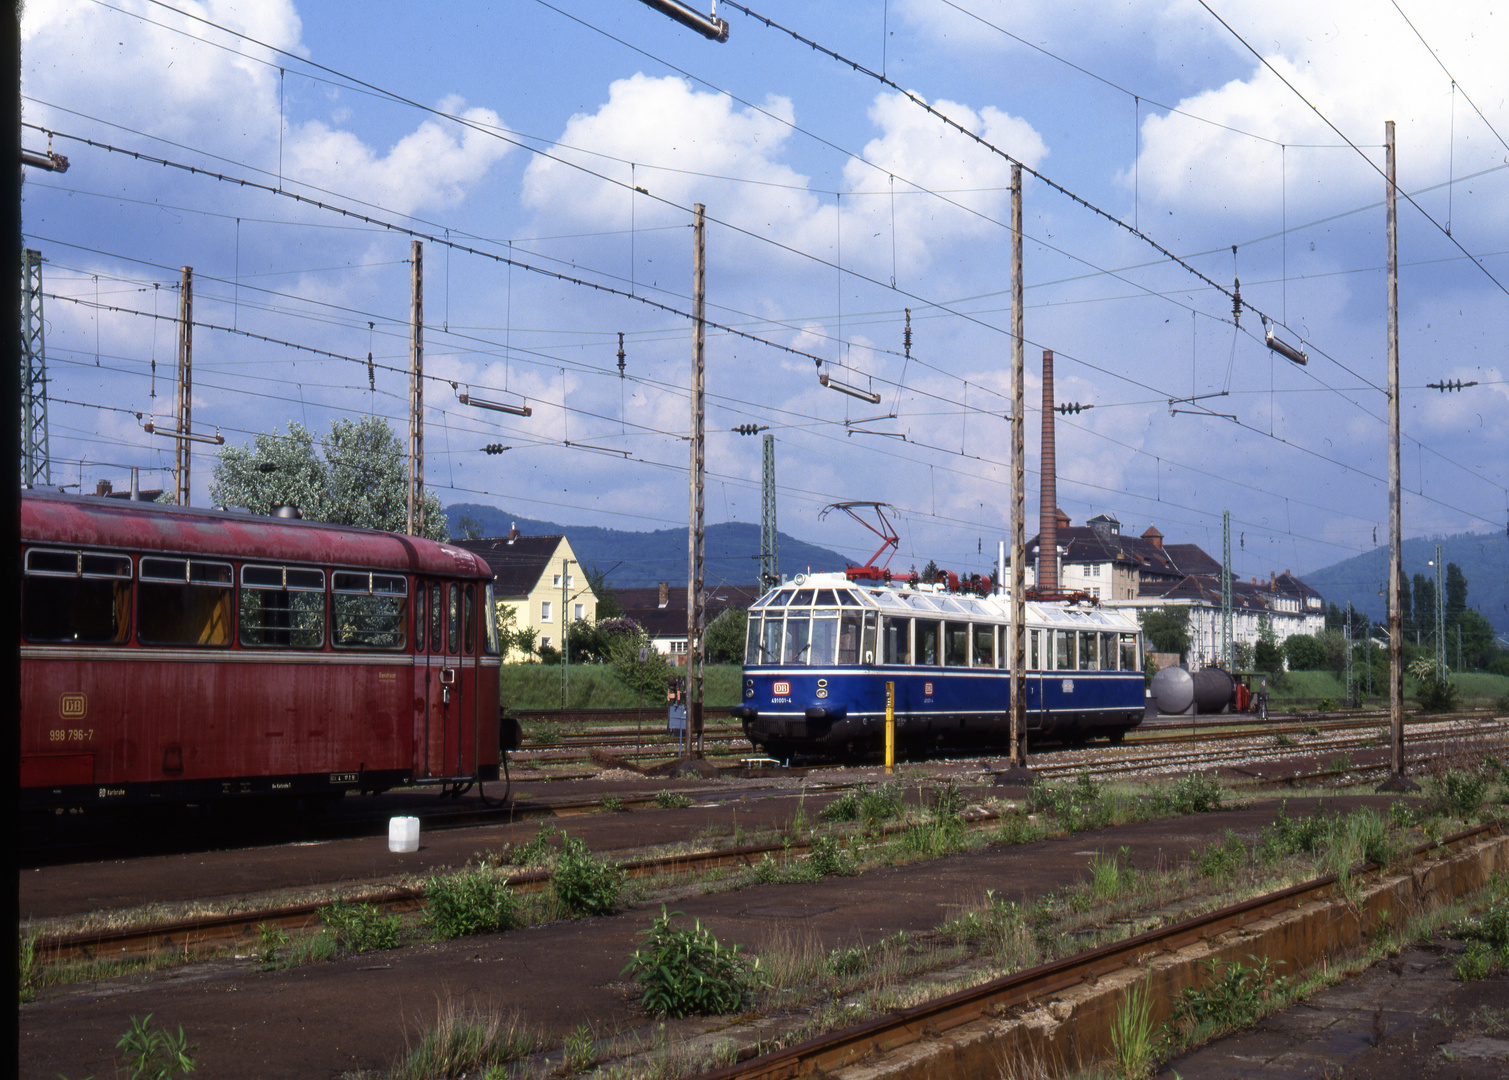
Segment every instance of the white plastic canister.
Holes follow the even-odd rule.
[[[389,838],[390,852],[405,853],[417,852],[419,845],[419,818],[410,816],[397,816],[390,819]]]

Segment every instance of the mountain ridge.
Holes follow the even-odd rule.
[[[1403,541],[1401,566],[1412,584],[1415,574],[1424,574],[1434,581],[1435,568],[1427,564],[1435,559],[1435,545],[1440,544],[1443,564],[1457,563],[1468,582],[1468,606],[1481,612],[1501,638],[1509,635],[1509,534],[1462,533],[1447,536],[1414,538]],[[1329,601],[1344,608],[1349,600],[1355,608],[1376,621],[1386,621],[1386,589],[1389,555],[1386,545],[1368,552],[1303,575],[1303,579]]]
[[[663,582],[685,582],[687,570],[687,529],[679,528],[650,531],[615,530],[598,526],[573,526],[519,516],[493,506],[458,502],[444,509],[452,536],[461,536],[460,521],[465,516],[477,523],[483,536],[504,536],[515,526],[525,535],[565,535],[583,567],[603,570],[609,585],[619,588],[651,587]],[[704,527],[706,579],[713,589],[722,584],[755,586],[758,580],[761,526],[742,522],[724,522]],[[777,532],[778,571],[789,577],[798,573],[843,570],[851,562],[835,551]]]

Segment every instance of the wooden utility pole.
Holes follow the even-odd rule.
[[[687,698],[688,746],[696,745],[689,753],[701,757],[703,724],[703,640],[705,553],[704,519],[705,407],[704,395],[705,287],[704,243],[705,233],[705,205],[698,202],[694,207],[694,268],[693,301],[694,343],[691,396],[689,552],[689,581],[687,603]]]
[[[1402,618],[1399,589],[1402,555],[1398,309],[1395,131],[1393,121],[1387,121],[1385,127],[1386,159],[1386,225],[1389,445],[1389,535],[1390,557],[1389,585],[1390,717],[1390,775],[1379,790],[1419,790],[1405,775],[1402,643]]]
[[[411,333],[409,399],[409,469],[406,500],[406,533],[418,536],[424,530],[423,421],[423,288],[422,243],[413,239],[411,246]]]
[[[1025,385],[1023,305],[1022,198],[1022,166],[1014,164],[1012,170],[1011,199],[1012,213],[1012,243],[1011,247],[1013,407],[1011,421],[1012,456],[1011,567],[1011,614],[1008,648],[1011,659],[1010,692],[1010,751],[1007,770],[998,776],[997,782],[1012,785],[1030,785],[1032,776],[1027,768],[1025,703],[1026,681],[1025,593],[1025,448],[1024,437]]]
[[[191,266],[183,266],[182,271],[179,314],[179,339],[177,385],[175,459],[176,505],[186,506],[190,505],[191,443],[188,437],[191,431],[192,403],[192,292],[193,272]]]

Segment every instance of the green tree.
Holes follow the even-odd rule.
[[[1190,646],[1190,638],[1188,625],[1190,611],[1187,605],[1157,607],[1141,614],[1140,620],[1146,639],[1151,643],[1152,651],[1179,654],[1182,661]]]
[[[1413,612],[1413,623],[1415,634],[1419,641],[1423,642],[1433,635],[1436,624],[1436,591],[1434,579],[1423,574],[1414,574],[1413,581],[1414,607]]]
[[[1266,614],[1260,614],[1258,620],[1258,640],[1255,644],[1253,652],[1253,661],[1255,669],[1271,673],[1282,668],[1284,656],[1269,618]]]
[[[664,695],[672,672],[664,657],[655,650],[645,630],[633,619],[620,617],[599,622],[609,663],[623,682],[640,696],[651,700]],[[644,660],[638,659],[642,650],[645,656]]]
[[[1327,654],[1325,648],[1315,635],[1297,634],[1287,638],[1283,644],[1283,650],[1288,660],[1290,670],[1301,671],[1323,670],[1326,665]]]
[[[616,618],[622,615],[622,607],[607,579],[607,571],[599,568],[595,564],[585,571],[592,593],[597,597],[596,617],[600,621]]]
[[[920,581],[928,583],[933,583],[937,581],[941,570],[934,560],[930,559],[921,572]]]
[[[1452,625],[1456,619],[1467,610],[1468,582],[1461,568],[1456,563],[1448,563],[1446,570],[1445,589],[1445,615],[1448,625]]]
[[[260,514],[269,514],[282,505],[296,505],[305,519],[399,532],[405,529],[407,468],[401,443],[384,418],[369,416],[355,421],[343,418],[333,421],[329,432],[317,445],[311,431],[291,421],[286,435],[257,434],[249,447],[225,446],[219,453],[209,491],[215,504],[241,506]],[[425,491],[423,536],[439,541],[450,538],[443,511],[434,491]]]
[[[707,660],[713,663],[742,664],[744,655],[747,620],[747,612],[740,608],[726,608],[706,627],[704,638]]]

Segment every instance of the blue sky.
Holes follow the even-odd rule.
[[[739,423],[775,433],[781,529],[864,560],[871,536],[840,516],[817,519],[836,500],[882,500],[897,507],[901,549],[894,563],[985,570],[1010,532],[1009,164],[890,87],[724,4],[729,40],[714,44],[632,0],[423,5],[30,0],[23,18],[23,121],[50,132],[67,174],[28,173],[22,188],[27,245],[43,251],[54,483],[171,485],[172,443],[142,431],[142,417],[171,422],[179,267],[195,268],[195,428],[242,442],[372,411],[404,430],[410,235],[424,234],[427,479],[444,502],[490,502],[523,516],[639,530],[686,522],[692,203],[707,206],[708,520],[758,521],[761,441],[730,432]],[[1384,121],[1397,122],[1405,536],[1499,530],[1509,515],[1509,16],[1486,2],[765,3],[755,11],[880,74],[1083,201],[1028,175],[1024,197],[1029,535],[1037,531],[1038,433],[1042,350],[1054,349],[1057,400],[1095,405],[1058,422],[1059,503],[1076,524],[1103,512],[1220,553],[1222,511],[1233,515],[1234,568],[1242,577],[1325,566],[1387,541],[1386,341],[1382,164]],[[1262,315],[1310,354],[1301,370],[1263,347]],[[1230,298],[1123,226],[1130,226],[1251,304],[1234,327]],[[214,447],[195,446],[193,501],[208,502]],[[529,419],[461,406],[457,394],[530,405]],[[819,386],[821,371],[882,395],[878,407]],[[172,167],[89,146],[81,138],[173,162]],[[559,273],[619,291],[592,290],[537,273]],[[38,128],[23,129],[28,149],[45,148]]]

